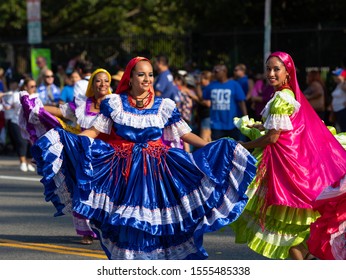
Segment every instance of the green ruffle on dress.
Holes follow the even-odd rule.
[[[346,132],[342,132],[338,133],[337,132],[336,128],[332,126],[328,126],[328,128],[330,131],[335,137],[338,141],[343,147],[346,151]]]
[[[262,172],[258,168],[256,176],[248,188],[247,193],[249,201],[245,209],[237,221],[230,225],[235,234],[235,243],[247,243],[248,247],[259,254],[271,259],[285,259],[289,258],[289,249],[293,246],[306,242],[309,236],[310,228],[310,224],[319,217],[319,213],[310,209],[305,209],[295,208],[279,205],[273,205],[268,207],[266,211],[264,221],[261,217],[264,204],[263,197],[260,197],[257,191],[259,187],[266,188],[265,182],[260,183],[256,178]],[[286,118],[295,112],[296,105],[293,92],[289,90],[284,90],[280,93],[275,95],[268,103],[266,107],[268,111],[263,113],[263,122],[269,117],[277,119]],[[254,128],[250,128],[246,125],[254,125],[253,119],[243,118],[234,120],[241,132],[252,140],[262,136],[265,132]],[[257,165],[260,167],[263,153],[263,148],[255,148],[252,153],[258,161]]]

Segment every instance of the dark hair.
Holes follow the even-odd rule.
[[[317,70],[312,70],[307,73],[307,79],[308,83],[312,83],[314,81],[319,82],[323,87],[325,86],[323,80],[319,71]]]
[[[186,75],[176,74],[175,76],[175,80],[178,81],[180,81],[181,82],[183,86],[187,86],[186,77]]]
[[[79,60],[76,64],[76,68],[81,70],[82,73],[92,73],[93,71],[93,64],[89,61],[83,60]]]
[[[163,54],[160,54],[156,56],[156,60],[161,63],[167,66],[168,66],[169,60],[167,56]]]
[[[19,83],[18,79],[12,78],[11,77],[8,81],[8,84],[17,83]]]
[[[25,86],[27,86],[30,81],[34,81],[36,80],[31,77],[25,77],[24,80],[23,84],[21,85],[20,90],[24,90]]]
[[[207,70],[205,70],[200,73],[200,77],[203,78],[208,79],[210,81],[212,78],[212,72]]]

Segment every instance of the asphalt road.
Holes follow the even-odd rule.
[[[106,257],[101,248],[97,240],[91,245],[84,245],[80,244],[80,236],[77,236],[74,229],[71,216],[53,217],[55,210],[51,203],[44,201],[43,188],[39,181],[41,177],[35,173],[19,171],[19,166],[17,158],[13,156],[0,157],[0,260],[106,260]],[[265,258],[248,249],[246,245],[235,244],[233,234],[230,228],[227,227],[217,232],[206,234],[204,240],[204,246],[209,254],[208,260],[264,260]]]

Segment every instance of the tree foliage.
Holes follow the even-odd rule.
[[[63,37],[80,37],[125,36],[129,34],[143,34],[150,35],[159,33],[168,34],[184,34],[195,33],[228,32],[237,29],[255,28],[262,29],[264,18],[264,1],[246,0],[242,1],[234,0],[197,0],[130,0],[126,1],[120,0],[76,0],[72,1],[62,0],[43,0],[41,4],[42,31],[44,38]],[[272,23],[273,29],[294,27],[304,25],[316,26],[317,24],[326,25],[344,24],[344,12],[346,8],[346,1],[342,0],[327,1],[305,0],[277,0],[272,2]],[[25,39],[27,35],[26,1],[9,0],[0,2],[0,38]]]
[[[26,6],[24,1],[9,0],[7,1],[0,1],[0,38],[13,37],[24,37],[25,39],[26,33],[26,26],[27,22],[26,13]]]
[[[64,61],[81,53],[93,56],[95,63],[99,65],[114,65],[120,59],[124,62],[132,55],[148,54],[152,56],[160,52],[168,52],[172,63],[181,66],[186,59],[203,62],[203,67],[210,67],[216,59],[232,65],[236,61],[248,62],[253,65],[262,65],[262,53],[264,25],[264,10],[265,0],[105,0],[41,0],[41,12],[43,47],[51,48],[57,60]],[[272,42],[276,43],[275,47],[294,51],[306,34],[311,38],[298,47],[301,59],[309,58],[325,64],[323,53],[329,49],[331,42],[337,40],[345,34],[342,30],[345,26],[346,0],[325,1],[319,0],[272,0],[271,18],[273,35]],[[6,47],[17,41],[16,56],[25,59],[28,53],[26,0],[7,0],[0,2],[0,64],[7,59],[8,55]],[[339,44],[334,44],[333,53],[345,52]],[[296,34],[302,31],[301,36],[286,36],[285,30]],[[323,37],[316,35],[324,29]],[[338,33],[328,31],[337,29]]]

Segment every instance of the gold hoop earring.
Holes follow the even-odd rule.
[[[284,86],[288,83],[288,79],[287,76],[283,82],[282,81],[282,86]]]

